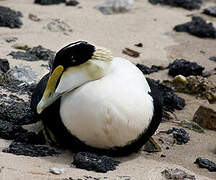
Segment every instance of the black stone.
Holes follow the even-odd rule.
[[[167,5],[175,7],[180,7],[190,10],[196,9],[200,9],[200,8],[202,4],[202,0],[149,0],[150,3],[154,4],[158,4]]]
[[[142,43],[138,43],[134,45],[138,47],[143,47],[143,44]]]
[[[47,61],[53,59],[55,55],[55,52],[54,52],[39,45],[39,46],[31,48],[29,48],[26,52],[20,51],[12,52],[8,55],[10,55],[15,59],[21,59],[29,61],[35,61],[42,60]]]
[[[186,144],[190,139],[189,133],[187,132],[182,128],[178,129],[173,132],[173,137],[177,140],[177,144],[179,145]]]
[[[216,17],[216,7],[215,6],[213,7],[209,7],[204,9],[203,13],[211,16]]]
[[[207,77],[211,76],[211,72],[210,71],[206,71],[202,73],[203,78],[204,77]]]
[[[76,6],[80,3],[78,1],[74,0],[68,0],[70,1],[66,1],[66,5],[69,6]]]
[[[148,81],[152,81],[150,82],[156,85],[154,86],[157,86],[161,92],[163,100],[163,107],[164,111],[167,111],[172,112],[176,109],[178,110],[182,110],[184,108],[185,104],[185,100],[182,98],[176,95],[173,90],[169,87],[163,84],[158,81],[152,80],[154,79],[147,78]]]
[[[168,130],[167,129],[167,134],[169,134],[173,133],[173,138],[176,139],[178,145],[186,144],[190,139],[190,137],[189,133],[182,128],[173,128]]]
[[[9,63],[7,59],[0,59],[0,70],[5,73],[10,69]]]
[[[157,71],[156,69],[152,69],[142,64],[138,64],[136,65],[143,73],[144,74],[150,74],[154,72],[158,72]]]
[[[14,58],[12,59],[20,59],[30,61],[35,61],[39,60],[36,55],[21,51],[15,51],[17,52],[13,51],[8,55],[10,55]]]
[[[112,171],[116,169],[116,165],[117,167],[120,163],[120,162],[110,157],[106,156],[99,156],[95,154],[87,152],[80,152],[74,155],[74,161],[71,163],[74,165],[78,168],[85,169],[85,170],[98,172],[105,173],[109,171]]]
[[[21,134],[26,132],[28,131],[24,129],[19,125],[15,125],[12,123],[6,121],[0,120],[0,137],[5,139],[10,140],[14,139],[17,136],[15,135]]]
[[[209,60],[216,62],[216,57],[214,55],[213,57],[209,57]]]
[[[58,4],[61,3],[66,1],[64,0],[35,0],[34,3],[42,5],[47,5]]]
[[[211,172],[216,172],[216,164],[214,162],[210,161],[209,160],[204,158],[198,157],[194,163],[197,164],[199,164],[197,165],[201,168],[205,168],[209,170]]]
[[[176,59],[173,63],[169,64],[169,67],[168,65],[169,70],[168,74],[174,77],[177,75],[182,75],[186,77],[192,75],[202,75],[202,71],[204,70],[204,67],[201,66],[194,62],[190,62],[186,60],[182,59]]]
[[[5,149],[4,148],[2,152],[15,154],[16,155],[21,155],[33,157],[38,157],[51,156],[59,154],[56,150],[47,146],[40,145],[36,145],[28,144],[17,142],[12,142],[9,146],[9,147]]]
[[[216,172],[216,164],[213,162],[207,159],[199,157],[200,158],[197,158],[195,162],[193,163],[198,164],[199,167],[201,168],[205,168],[209,170],[211,172]]]
[[[215,39],[216,37],[216,29],[214,28],[212,23],[208,23],[203,19],[200,17],[192,17],[192,20],[193,21],[178,25],[177,24],[174,28],[174,30],[178,32],[187,32],[192,35],[202,38],[211,38]]]
[[[27,144],[32,144],[36,145],[41,144],[39,145],[45,144],[45,141],[42,131],[38,134],[37,134],[33,132],[20,133],[16,136],[14,140],[15,142],[19,142]]]
[[[20,21],[20,17],[22,17],[22,13],[18,11],[15,11],[7,7],[1,6],[0,7],[0,27],[18,28],[21,28],[22,24],[23,24],[21,20]]]

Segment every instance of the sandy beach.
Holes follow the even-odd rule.
[[[32,62],[21,60],[12,59],[8,54],[12,51],[17,51],[13,47],[14,44],[25,44],[30,47],[34,47],[40,45],[53,51],[57,51],[69,43],[79,40],[84,40],[111,50],[114,56],[119,56],[128,59],[135,64],[140,63],[148,66],[155,65],[160,65],[165,66],[177,59],[183,58],[190,61],[194,61],[205,67],[205,70],[213,70],[216,66],[215,62],[208,60],[209,57],[216,56],[215,48],[216,46],[216,40],[198,38],[185,33],[179,33],[172,31],[175,25],[184,23],[190,21],[192,15],[198,15],[211,22],[216,26],[216,19],[202,14],[202,9],[211,5],[215,5],[216,1],[205,1],[200,10],[189,11],[181,8],[175,8],[167,6],[153,5],[147,1],[141,0],[135,0],[134,9],[128,13],[109,15],[104,15],[93,6],[101,4],[102,0],[79,0],[79,5],[74,7],[63,4],[44,6],[33,3],[33,0],[0,0],[0,6],[4,6],[9,7],[14,10],[22,12],[23,16],[22,18],[23,26],[19,29],[12,29],[5,27],[0,27],[0,59],[8,59],[11,67],[20,64],[29,65],[37,74],[37,81],[48,72],[47,68],[40,66],[48,63],[44,61],[36,61]],[[201,134],[188,129],[190,136],[190,141],[184,145],[175,145],[169,149],[163,152],[167,156],[162,158],[160,153],[148,153],[143,151],[137,154],[122,158],[115,158],[122,162],[117,168],[117,170],[106,173],[97,173],[72,167],[73,155],[71,152],[61,150],[61,154],[57,156],[35,158],[23,156],[18,156],[2,152],[2,149],[7,148],[11,141],[0,139],[0,180],[48,180],[57,180],[71,177],[75,179],[79,178],[83,179],[87,176],[104,179],[126,180],[129,176],[131,180],[156,180],[165,179],[161,176],[161,172],[166,168],[179,168],[195,176],[197,180],[201,180],[216,179],[216,172],[210,172],[206,169],[199,168],[194,162],[198,157],[204,157],[216,163],[216,131],[208,130]],[[200,105],[206,102],[206,100],[182,93],[177,94],[186,100],[186,105],[184,109],[175,113],[179,120],[187,119],[192,120],[194,114]],[[42,27],[53,19],[60,19],[69,25],[73,32],[52,32]],[[146,76],[158,80],[172,79],[168,74],[168,70],[163,70]],[[140,52],[140,57],[134,58],[123,54],[122,50],[127,47]],[[170,122],[161,123],[157,132],[180,126]],[[50,174],[49,169],[53,167],[64,168],[66,173],[59,175]],[[30,12],[42,20],[36,23],[28,18]],[[9,37],[18,37],[17,41],[9,43],[4,40]],[[216,74],[208,78],[216,84]],[[138,43],[142,43],[143,47],[137,47],[133,45]]]

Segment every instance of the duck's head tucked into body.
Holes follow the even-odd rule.
[[[142,146],[155,132],[161,120],[161,116],[162,110],[159,91],[153,85],[148,83],[140,70],[129,61],[122,58],[112,57],[111,52],[105,49],[94,46],[83,41],[70,44],[62,49],[57,53],[53,63],[50,75],[45,75],[39,83],[32,96],[32,101],[31,105],[33,109],[43,121],[47,137],[52,141],[65,147],[69,147],[73,149],[97,151],[112,155],[125,155],[139,150]]]

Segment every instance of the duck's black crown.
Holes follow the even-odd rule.
[[[95,46],[92,45],[84,41],[78,41],[74,43],[72,43],[63,48],[57,52],[52,66],[52,70],[54,70],[57,66],[62,65],[65,69],[68,67],[79,65],[84,63],[90,59],[91,59],[95,51]]]

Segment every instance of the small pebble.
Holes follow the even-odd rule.
[[[50,173],[56,174],[54,175],[59,175],[64,173],[65,172],[64,168],[58,168],[52,167],[54,168],[50,168],[49,172],[50,170]]]

